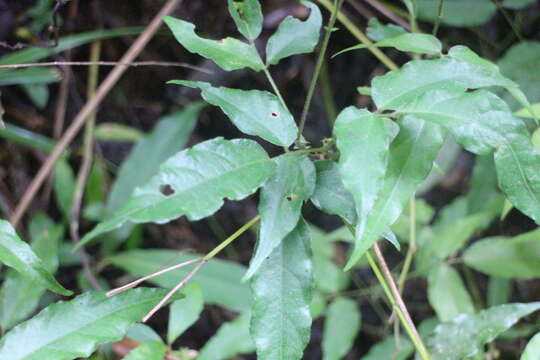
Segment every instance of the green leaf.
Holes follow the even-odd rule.
[[[428,296],[429,302],[436,313],[440,321],[445,322],[453,319],[460,314],[467,313],[474,313],[475,309],[472,300],[457,271],[450,266],[443,263],[430,272],[428,279]]]
[[[319,40],[321,25],[322,27],[322,16],[318,7],[310,1],[301,0],[301,2],[304,6],[309,7],[311,11],[308,19],[304,21],[299,20],[290,16],[286,17],[281,23],[276,31],[269,39],[266,46],[266,64],[276,65],[282,59],[293,55],[312,52],[315,48]]]
[[[144,138],[144,133],[138,129],[127,125],[116,123],[98,123],[95,129],[94,135],[95,139],[102,141],[125,142],[138,142]]]
[[[384,359],[401,360],[407,360],[411,355],[414,351],[414,347],[407,337],[403,336],[399,336],[399,347],[397,346],[395,336],[389,336],[383,340],[384,341],[379,342],[371,347],[367,355],[361,358],[361,360],[380,360]]]
[[[47,85],[43,84],[25,84],[21,86],[22,89],[30,99],[36,107],[42,110],[45,108],[49,100],[49,90]]]
[[[444,323],[436,327],[434,332],[427,342],[428,349],[432,360],[460,360],[477,355],[481,350],[484,344],[489,343],[503,332],[511,327],[518,322],[520,318],[526,316],[540,308],[540,302],[536,302],[526,304],[518,303],[501,305],[484,310],[476,314],[463,314],[455,318],[453,321]]]
[[[251,302],[251,295],[249,286],[240,281],[247,268],[236,263],[214,258],[202,267],[192,280],[200,284],[205,302],[222,306],[237,311],[249,309]],[[183,254],[173,250],[155,249],[145,249],[128,251],[117,254],[107,259],[113,264],[123,269],[134,277],[142,277],[162,268],[200,257],[200,254]],[[192,270],[186,267],[153,278],[147,281],[162,287],[172,288]]]
[[[322,345],[323,355],[323,360],[337,360],[341,359],[349,352],[360,329],[361,321],[361,314],[358,309],[356,301],[346,298],[341,297],[333,301],[328,308],[324,325]]]
[[[48,153],[50,153],[56,144],[53,140],[40,134],[30,131],[24,128],[19,127],[9,123],[4,123],[5,127],[0,129],[0,137],[1,137],[19,144]],[[2,108],[0,108],[0,121],[1,119]]]
[[[191,53],[196,53],[215,62],[220,67],[224,70],[228,71],[240,69],[247,67],[255,71],[259,71],[263,69],[264,65],[255,47],[236,39],[228,37],[219,41],[206,39],[198,36],[195,32],[195,26],[191,23],[168,16],[166,16],[163,21],[168,25],[177,41]]]
[[[251,284],[253,292],[253,305],[251,325],[251,335],[256,345],[258,359],[263,360],[301,359],[303,351],[309,340],[312,320],[310,312],[312,281],[312,271],[309,228],[302,218],[296,227],[269,256],[252,279]]]
[[[210,340],[206,343],[199,353],[197,360],[221,360],[228,359],[240,354],[250,353],[254,351],[255,347],[249,333],[250,313],[246,312],[230,322],[223,324]]]
[[[317,289],[326,294],[334,294],[348,288],[349,280],[348,273],[343,272],[341,268],[336,265],[333,260],[336,255],[335,247],[328,234],[312,225],[310,227],[312,236],[313,264],[313,269],[314,281]]]
[[[258,210],[261,217],[261,224],[256,249],[245,277],[246,279],[252,277],[258,270],[269,255],[279,246],[282,241],[297,225],[300,218],[303,202],[309,199],[315,187],[315,167],[307,156],[295,154],[284,154],[276,159],[277,166],[275,173],[262,188]]]
[[[524,351],[521,355],[520,360],[533,360],[537,359],[538,355],[539,353],[540,355],[540,333],[538,333],[531,339],[529,341]]]
[[[184,295],[184,298],[173,302],[170,307],[169,316],[167,336],[167,343],[171,344],[186,330],[197,321],[203,308],[203,294],[200,285],[197,283],[190,283],[179,292]]]
[[[0,86],[2,86],[32,84],[47,84],[56,82],[61,79],[61,75],[56,69],[44,67],[39,67],[37,68],[31,68],[19,69],[8,71],[0,71]]]
[[[64,159],[58,159],[54,168],[54,183],[53,183],[55,198],[58,205],[67,219],[71,218],[71,210],[73,197],[75,189],[75,175],[69,163]]]
[[[317,176],[316,185],[311,200],[316,207],[329,214],[338,215],[351,224],[356,224],[356,211],[354,201],[349,191],[345,188],[339,172],[339,167],[335,162],[326,160],[315,161]]]
[[[124,360],[162,360],[165,355],[167,350],[167,346],[161,342],[157,341],[155,342],[151,342],[139,345],[138,347],[128,353],[129,354],[122,359]]]
[[[33,318],[19,325],[5,335],[0,342],[0,359],[19,360],[67,360],[89,356],[96,348],[100,344],[111,342],[121,339],[132,324],[140,320],[166,294],[165,290],[140,288],[127,291],[109,298],[102,292],[89,292],[79,296],[68,302],[58,302],[49,306]]]
[[[0,290],[0,326],[5,330],[10,328],[19,322],[25,319],[37,309],[41,296],[46,292],[46,288],[38,284],[31,278],[27,277],[12,269],[8,269]],[[32,241],[31,247],[34,252],[42,261],[43,265],[51,274],[55,273],[58,266],[58,248],[63,235],[63,230],[62,226],[56,225],[52,220],[42,213],[38,213],[30,219],[29,229],[30,237]]]
[[[276,145],[288,147],[294,142],[298,129],[291,114],[283,106],[275,95],[265,91],[253,90],[248,91],[233,89],[222,87],[212,87],[209,83],[190,81],[175,80],[167,82],[201,89],[203,98],[212,105],[219,106],[239,130],[247,134],[258,136]]]
[[[158,341],[163,343],[163,342],[159,334],[157,333],[150,327],[141,323],[136,323],[131,326],[128,330],[125,336],[137,342],[141,343],[145,343]]]
[[[441,22],[449,26],[461,27],[465,27],[481,25],[489,21],[496,11],[496,6],[489,0],[445,0],[443,6]],[[417,14],[419,19],[434,22],[438,19],[438,11],[439,1],[433,0],[416,0]]]
[[[357,232],[357,241],[360,245],[359,251],[363,253],[379,238],[384,231],[397,221],[407,203],[414,194],[417,188],[428,175],[432,167],[433,163],[444,140],[443,132],[439,125],[431,123],[409,116],[405,116],[400,123],[400,132],[390,146],[389,153],[389,161],[382,187],[379,191],[372,210],[365,215],[366,226],[364,232]]]
[[[62,295],[68,296],[73,293],[66,289],[56,281],[54,277],[47,269],[46,265],[32,250],[29,245],[20,239],[11,225],[6,221],[0,219],[0,262],[1,262],[14,269],[22,275],[31,279],[36,283],[50,290]]]
[[[469,266],[483,273],[493,276],[497,276],[503,278],[515,278],[526,279],[535,278],[540,276],[540,243],[539,236],[540,232],[538,229],[512,238],[498,237],[490,237],[477,241],[466,250],[463,256],[465,263]]]
[[[378,195],[383,183],[387,167],[389,149],[391,138],[384,121],[367,111],[352,107],[348,107],[341,112],[335,121],[334,132],[337,137],[337,146],[341,154],[339,162],[342,179],[346,189],[350,191],[355,201],[358,220],[356,227],[356,238],[355,249],[345,268],[349,269],[359,260],[363,253],[371,244],[360,243],[359,240],[365,231],[367,223],[367,217],[374,207]]]
[[[112,186],[107,205],[107,213],[110,215],[129,199],[135,188],[146,183],[153,176],[158,173],[160,164],[184,148],[196,123],[199,112],[203,104],[197,103],[180,111],[162,118],[148,135],[134,146],[130,153],[121,165],[116,178]]]
[[[456,94],[463,93],[468,89],[474,89],[492,86],[500,86],[510,88],[516,88],[516,84],[500,74],[496,66],[490,67],[452,58],[442,58],[433,60],[416,60],[408,62],[400,70],[392,71],[382,76],[375,78],[372,83],[372,92],[373,98],[379,110],[403,110],[420,99],[427,93],[443,89],[448,93]]]
[[[502,5],[507,8],[514,9],[516,9],[515,10],[524,8],[536,2],[536,0],[503,0],[503,1]]]
[[[432,55],[440,54],[442,50],[442,44],[437,38],[429,34],[405,33],[395,37],[387,38],[370,45],[362,44],[347,48],[338,52],[335,56],[349,51],[375,47],[393,47],[400,51]]]
[[[368,26],[366,34],[371,40],[376,42],[381,41],[388,38],[392,38],[408,33],[405,29],[399,26],[392,24],[384,24],[386,25],[381,24],[377,18],[371,18],[368,22]]]
[[[496,172],[494,161],[492,156],[477,156],[472,176],[469,187],[469,191],[467,195],[467,204],[468,214],[473,214],[484,210],[492,206],[493,202],[502,203],[502,195],[498,192],[498,188]]]
[[[540,103],[536,103],[532,105],[531,104],[532,111],[533,109],[533,114],[531,114],[530,109],[526,108],[524,108],[516,112],[514,115],[520,117],[533,119],[536,115],[540,114]]]
[[[540,102],[540,70],[537,65],[540,61],[540,42],[527,41],[523,41],[511,47],[498,62],[501,73],[517,83],[526,95],[529,100],[534,103]],[[516,108],[516,102],[506,96],[505,99],[509,101],[513,108]],[[540,115],[540,112],[535,112],[536,116]]]
[[[504,304],[510,302],[511,297],[512,293],[512,281],[508,279],[497,277],[490,276],[488,281],[487,288],[487,293],[486,297],[488,306],[492,306]]]
[[[239,0],[241,1],[228,0],[228,9],[240,33],[249,40],[253,41],[259,36],[262,30],[263,21],[263,17],[260,4],[258,0]]]
[[[113,230],[128,222],[139,223],[151,222],[165,223],[184,215],[191,221],[201,219],[212,214],[222,206],[224,197],[233,200],[241,200],[258,189],[274,171],[275,165],[260,145],[249,139],[225,140],[221,138],[216,138],[197,145],[190,149],[182,151],[170,158],[161,165],[158,174],[143,186],[137,188],[126,203],[110,217],[84,236],[80,244],[84,244],[100,234]]]

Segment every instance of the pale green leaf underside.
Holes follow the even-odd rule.
[[[346,298],[341,297],[333,301],[327,309],[323,332],[322,348],[323,352],[323,360],[340,360],[345,356],[352,346],[361,326],[361,314],[358,309],[356,301]]]
[[[461,360],[465,358],[472,357],[479,353],[483,345],[491,341],[503,332],[511,327],[523,317],[528,315],[536,310],[540,309],[540,302],[524,304],[520,303],[499,305],[480,312],[476,314],[462,314],[458,316],[451,321],[437,326],[432,335],[427,341],[428,349],[432,360]]]
[[[20,239],[13,228],[10,223],[4,220],[0,220],[0,262],[14,269],[22,275],[32,280],[36,283],[50,290],[65,296],[69,296],[73,293],[66,289],[60,284],[56,280],[52,274],[47,269],[46,265],[34,252],[28,244]]]
[[[167,346],[161,342],[157,341],[146,343],[140,345],[136,348],[130,351],[127,356],[124,357],[123,360],[162,360],[165,355],[167,350]]]
[[[79,296],[68,302],[58,302],[49,306],[33,318],[17,326],[2,338],[0,345],[0,360],[70,360],[76,358],[89,356],[99,344],[115,341],[121,339],[132,324],[138,321],[166,294],[166,290],[141,288],[128,291],[110,298],[106,297],[105,292],[90,292]]]
[[[347,48],[338,52],[335,56],[349,51],[375,47],[392,47],[404,52],[411,52],[432,55],[440,54],[442,50],[442,45],[438,39],[431,35],[427,34],[411,34],[407,33],[394,37],[384,39],[374,44],[369,45],[361,44]]]
[[[274,171],[275,165],[262,148],[254,141],[246,139],[228,140],[221,138],[215,138],[178,153],[162,164],[158,173],[146,184],[136,189],[127,202],[108,219],[101,223],[82,239],[81,245],[103,233],[116,229],[126,222],[141,223],[149,222],[164,223],[185,215],[192,221],[201,219],[212,214],[222,206],[224,197],[231,200],[241,200],[258,189]]]
[[[538,356],[539,353],[540,355],[540,333],[537,333],[528,343],[524,351],[521,356],[520,360],[536,360]]]
[[[198,36],[195,32],[195,26],[191,23],[168,16],[166,16],[163,21],[168,25],[177,41],[189,51],[200,55],[213,61],[224,70],[228,71],[240,69],[247,67],[257,71],[263,70],[264,66],[255,47],[234,38],[226,38],[218,41],[206,39]]]
[[[183,85],[201,89],[204,100],[213,105],[220,107],[239,130],[247,134],[261,137],[265,140],[277,145],[287,147],[291,145],[294,141],[298,130],[293,117],[281,104],[279,100],[275,95],[265,91],[253,90],[248,91],[221,87],[212,87],[209,83],[190,81],[175,80],[168,83]]]
[[[228,10],[236,25],[240,33],[249,40],[253,41],[259,36],[262,30],[263,21],[263,17],[260,4],[258,0],[242,0],[238,1],[232,0],[228,0]]]
[[[371,18],[368,23],[368,27],[366,33],[366,34],[371,40],[377,42],[388,38],[392,38],[408,33],[405,29],[399,26],[392,24],[381,24],[377,18]]]
[[[311,11],[308,19],[304,21],[289,16],[283,20],[274,34],[270,38],[267,43],[266,50],[266,63],[274,65],[284,58],[293,55],[312,52],[317,44],[319,39],[322,22],[322,16],[318,7],[313,3],[309,1],[301,1],[303,5],[309,7]]]
[[[348,107],[339,114],[334,127],[334,133],[337,138],[337,146],[341,154],[339,162],[341,176],[346,189],[352,194],[356,207],[358,221],[356,225],[356,235],[355,249],[345,268],[350,269],[360,258],[362,253],[358,235],[362,235],[365,231],[367,217],[372,210],[383,183],[388,161],[388,155],[391,137],[384,121],[367,111],[352,107]]]
[[[310,312],[312,281],[312,271],[309,228],[302,218],[296,227],[269,256],[252,279],[251,284],[253,292],[253,305],[251,325],[251,335],[256,345],[258,358],[262,360],[298,360],[302,358],[303,351],[310,338],[312,318]]]
[[[276,159],[277,166],[275,173],[262,188],[258,210],[261,217],[261,225],[256,249],[245,278],[251,277],[258,270],[265,260],[287,235],[296,227],[300,217],[303,202],[308,200],[314,190],[316,180],[315,167],[308,157],[295,154],[284,154]]]

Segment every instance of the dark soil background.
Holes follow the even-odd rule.
[[[131,67],[100,107],[96,121],[121,123],[146,131],[154,126],[159,118],[199,98],[199,91],[164,84],[170,79],[200,79],[210,81],[214,84],[243,89],[270,89],[263,74],[246,70],[223,72],[210,62],[187,52],[172,37],[164,26],[142,53],[138,60],[174,61],[190,63],[213,71],[213,75],[178,67]],[[252,197],[238,203],[227,203],[212,219],[191,223],[182,218],[164,226],[146,225],[142,247],[160,247],[178,249],[192,249],[203,253],[212,249],[220,239],[234,231],[256,214],[257,199]],[[124,1],[72,1],[59,8],[58,15],[62,20],[58,31],[60,37],[96,29],[146,25],[165,2],[154,0]],[[370,99],[357,93],[357,86],[368,86],[372,78],[387,71],[369,51],[353,51],[328,61],[327,73],[333,101],[337,110],[349,105],[372,107]],[[0,139],[0,204],[6,214],[12,211],[45,158],[46,154]],[[503,14],[499,11],[490,22],[480,27],[464,29],[441,27],[439,36],[447,47],[458,44],[467,45],[488,59],[497,60],[517,39]],[[52,95],[45,109],[38,110],[17,86],[1,88],[6,121],[53,138],[59,83],[49,86]],[[186,0],[172,15],[195,23],[200,34],[214,38],[238,35],[224,0]],[[315,61],[314,54],[308,54],[287,59],[271,70],[294,116],[299,117]],[[23,41],[31,45],[39,44],[48,39],[47,28],[22,40],[18,33],[32,24],[26,11],[37,2],[32,0],[0,0],[0,42],[11,44]],[[466,193],[475,157],[463,151],[444,180],[423,197],[438,210],[459,195]],[[219,136],[234,138],[242,135],[215,106],[204,109],[189,144]],[[357,359],[385,334],[391,333],[391,328],[379,321],[368,301],[359,298],[363,317],[363,329],[347,359]],[[201,347],[223,321],[231,319],[235,314],[207,305],[201,318],[181,340],[180,345],[196,349]],[[292,0],[262,0],[263,8],[266,17],[265,28],[257,44],[262,48],[283,17],[290,14],[305,15],[305,9]],[[319,88],[309,114],[305,134],[315,147],[323,138],[331,135],[328,114]],[[87,71],[85,67],[73,67],[66,110],[66,127],[84,103]],[[417,322],[433,315],[425,298],[426,282],[419,279],[408,282],[404,297]],[[368,18],[377,17],[382,22],[392,22],[365,0],[346,0],[344,10],[360,29],[366,29]],[[503,234],[514,235],[533,228],[534,224],[514,209],[508,217],[488,230],[487,235]],[[520,12],[524,39],[540,40],[540,3]],[[126,143],[97,142],[96,152],[110,163],[112,171],[124,158],[131,148]],[[219,256],[247,264],[250,258],[255,239],[252,233],[237,240],[231,249]],[[133,41],[134,36],[103,41],[102,60],[117,61]],[[34,202],[29,212],[43,211],[54,217],[60,214],[51,196],[50,186],[46,186]],[[540,299],[540,285],[533,280],[521,283],[513,301],[532,301]],[[306,211],[308,220],[329,231],[341,225],[337,219],[320,213],[308,205]],[[322,333],[322,320],[313,324],[312,340],[305,353],[305,359],[321,359],[320,344]],[[341,27],[331,39],[329,54],[358,43],[347,30]],[[87,61],[89,56],[88,45],[54,57],[59,62],[70,56],[73,61]],[[166,316],[162,314],[151,320],[150,325],[163,334],[166,329]],[[61,282],[76,284],[77,269],[60,272]],[[396,63],[401,64],[409,60],[407,56],[392,50],[384,50]],[[375,284],[370,271],[359,270],[355,276],[364,283]],[[390,249],[386,252],[392,266],[402,261],[403,255]],[[102,274],[113,284],[121,274],[118,270],[106,269]],[[70,164],[78,170],[80,156],[73,156]],[[424,31],[431,32],[432,24],[419,23]],[[102,80],[111,68],[102,67],[99,74]],[[267,144],[270,154],[278,154],[280,149]],[[92,223],[82,222],[82,232],[92,228]],[[515,345],[508,345],[508,359],[516,349]],[[80,144],[79,138],[71,147],[75,154]],[[0,56],[13,51],[0,46]],[[482,290],[486,279],[477,275]],[[89,250],[99,260],[98,248]],[[237,359],[250,359],[255,357],[244,356]],[[400,1],[391,1],[397,6],[401,6]]]

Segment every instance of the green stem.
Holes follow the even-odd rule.
[[[267,66],[265,65],[263,69],[263,71],[265,74],[274,92],[278,98],[282,106],[289,111],[287,106],[278,88],[269,71]]]
[[[319,76],[325,57],[329,42],[337,17],[340,8],[344,0],[334,0],[333,8],[332,10],[330,19],[326,28],[325,33],[318,56],[316,63],[314,72],[311,80],[301,116],[296,143],[297,147],[301,147],[300,140],[304,129],[307,116],[318,80]]]
[[[403,294],[405,283],[407,279],[414,255],[416,251],[416,215],[415,200],[414,196],[410,199],[409,206],[409,246],[404,263],[398,282],[398,287],[400,294]]]
[[[213,258],[222,250],[239,237],[248,230],[255,224],[260,220],[260,215],[258,215],[252,219],[241,227],[235,232],[222,242],[210,252],[205,256],[203,257],[203,261],[207,261]]]
[[[437,34],[440,24],[442,16],[443,8],[444,4],[444,0],[439,0],[439,4],[438,9],[436,22],[432,33],[434,35],[432,36],[437,36]]]
[[[361,30],[340,10],[337,14],[337,18],[357,40],[364,44],[369,45],[373,44]],[[374,47],[368,47],[367,50],[369,51],[383,63],[388,69],[393,70],[397,70],[399,67],[386,55],[379,49]],[[320,3],[330,11],[333,11],[334,7],[332,3],[328,0],[316,0]]]

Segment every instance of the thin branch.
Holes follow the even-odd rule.
[[[51,62],[40,62],[34,63],[14,64],[0,65],[0,69],[14,69],[32,67],[66,66],[91,66],[95,65],[104,66],[124,66],[128,67],[151,66],[180,67],[187,68],[209,74],[214,74],[213,71],[200,67],[186,63],[180,62],[149,61],[134,62],[128,63],[130,62],[100,61],[55,61]]]
[[[388,18],[397,24],[408,30],[410,30],[410,25],[405,20],[393,13],[377,0],[366,0],[364,1],[370,4],[370,5]],[[356,1],[350,0],[349,1],[354,8],[356,4]]]
[[[142,320],[142,322],[146,322],[150,318],[179,290],[188,283],[191,279],[200,269],[207,261],[203,259],[196,266],[186,277],[171,290],[167,294],[166,296],[162,298],[160,302],[153,308],[150,311]]]
[[[170,267],[160,270],[145,276],[127,284],[120,287],[113,289],[105,294],[109,297],[116,295],[129,289],[133,288],[137,286],[141,283],[147,280],[152,278],[174,270],[178,269],[202,260],[203,259],[199,257]]]
[[[36,175],[26,191],[10,219],[11,224],[15,226],[18,224],[43,183],[53,168],[54,165],[67,147],[79,132],[88,117],[103,100],[121,77],[128,67],[124,65],[116,65],[99,87],[95,96],[84,105],[75,118]],[[169,14],[178,6],[182,3],[182,0],[168,0],[164,6],[154,18],[141,35],[136,40],[120,60],[120,64],[130,63],[137,57],[160,27],[163,21],[163,17]]]

